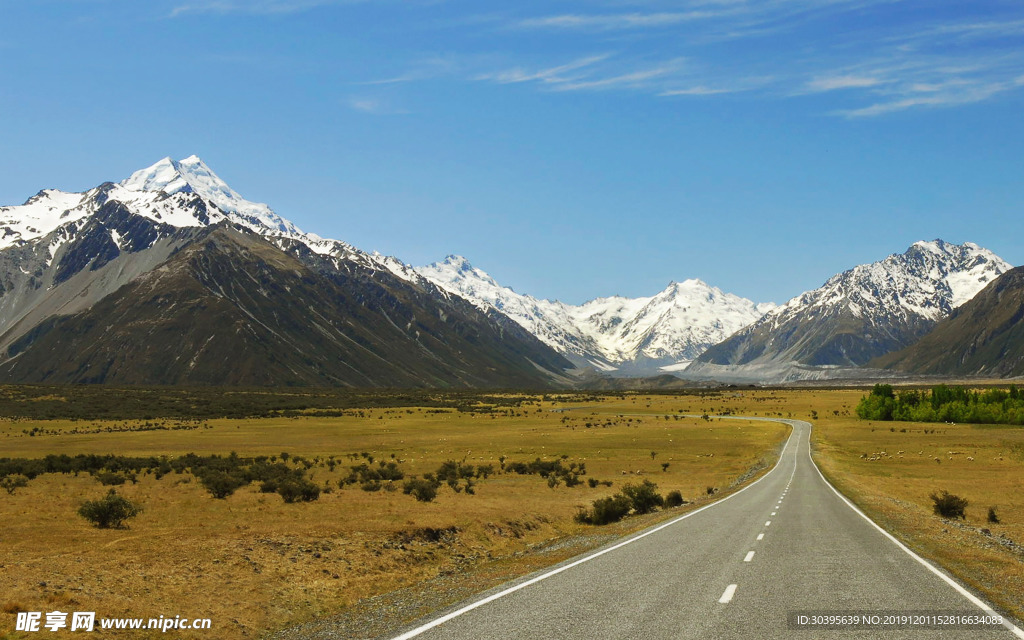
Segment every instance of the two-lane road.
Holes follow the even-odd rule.
[[[865,517],[827,483],[809,456],[810,423],[782,419],[794,429],[776,466],[757,482],[715,503],[548,570],[485,593],[437,615],[398,630],[389,637],[471,640],[631,638],[715,639],[851,637],[851,630],[795,629],[786,616],[795,612],[830,614],[842,612],[888,613],[953,612],[984,615],[984,604],[945,575],[910,552]],[[1010,624],[996,629],[862,629],[856,637],[1001,640],[1024,638],[1023,631]]]

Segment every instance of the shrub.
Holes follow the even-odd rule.
[[[1000,520],[996,511],[995,507],[989,507],[988,512],[987,518],[987,522],[994,524],[999,524]]]
[[[122,496],[118,495],[115,489],[111,488],[106,496],[101,499],[83,502],[77,513],[98,528],[126,528],[124,522],[130,518],[134,517],[142,511],[140,507]]]
[[[638,514],[644,514],[652,512],[657,508],[664,505],[664,498],[656,492],[657,485],[647,480],[639,485],[628,484],[623,486],[622,491],[624,495],[628,498],[634,511]]]
[[[203,472],[197,477],[205,489],[216,499],[224,499],[232,494],[239,488],[248,484],[248,480],[244,478],[225,471],[215,470]]]
[[[686,501],[682,496],[680,491],[675,490],[669,492],[665,497],[665,506],[669,508],[677,507],[687,503]]]
[[[590,477],[592,478],[588,478],[587,482],[589,487],[591,488],[595,488],[598,486],[599,482],[596,478]]]
[[[603,525],[619,521],[629,513],[631,506],[631,500],[620,493],[613,496],[599,499],[593,502],[591,511],[581,510],[576,516],[576,522],[597,525]]]
[[[119,486],[124,484],[128,480],[125,476],[117,473],[109,472],[101,472],[96,475],[97,480],[104,486]]]
[[[934,503],[934,514],[947,518],[958,518],[965,519],[964,509],[968,504],[967,500],[942,489],[941,494],[933,492],[930,496]]]
[[[437,496],[437,484],[425,478],[414,478],[409,480],[404,484],[403,493],[407,495],[413,495],[418,501],[425,502],[430,502]]]
[[[303,478],[288,478],[278,482],[277,493],[283,498],[284,502],[290,504],[298,501],[307,502],[315,501],[319,498],[321,490],[319,486]]]
[[[27,486],[29,479],[27,476],[20,474],[13,474],[0,478],[0,487],[6,490],[8,494],[12,494],[19,488]]]

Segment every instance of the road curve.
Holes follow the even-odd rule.
[[[698,639],[799,638],[814,639],[839,637],[979,640],[1024,638],[1024,632],[1009,622],[999,628],[884,628],[863,626],[814,630],[792,627],[792,615],[856,613],[862,615],[963,613],[983,615],[989,606],[871,522],[824,479],[809,455],[810,423],[794,420],[772,420],[789,424],[793,430],[775,467],[758,481],[719,501],[585,555],[492,590],[385,636],[396,639],[548,639],[647,638]]]

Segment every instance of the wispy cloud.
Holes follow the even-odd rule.
[[[602,30],[634,29],[671,26],[686,22],[716,17],[722,14],[712,11],[693,11],[687,12],[637,13],[602,15],[569,14],[523,19],[513,24],[518,28],[537,29],[579,29]]]
[[[170,16],[175,17],[191,14],[208,13],[217,13],[284,14],[304,11],[326,5],[343,4],[354,4],[365,0],[194,0],[190,2],[179,5],[172,9]]]
[[[871,117],[906,110],[917,107],[948,107],[976,103],[989,99],[998,94],[1024,87],[1024,75],[1002,82],[961,82],[949,83],[944,86],[929,86],[915,85],[918,94],[887,101],[878,102],[867,107],[837,111],[838,114],[851,118]]]
[[[579,78],[579,74],[565,75],[591,67],[607,59],[609,55],[603,54],[584,57],[561,65],[533,70],[528,70],[521,67],[517,67],[505,70],[477,75],[476,80],[491,81],[501,84],[511,84],[529,82],[539,82],[547,84],[557,84],[569,82]]]
[[[387,101],[378,98],[362,97],[352,97],[345,102],[346,106],[355,111],[366,114],[373,115],[406,115],[412,112],[394,107]]]
[[[480,81],[488,81],[500,84],[536,83],[551,91],[559,92],[578,91],[645,90],[655,93],[665,90],[663,83],[684,70],[686,63],[684,57],[658,62],[647,62],[618,59],[613,54],[600,54],[577,59],[560,65],[530,69],[519,67],[477,75],[474,79]]]
[[[661,97],[682,96],[708,96],[733,93],[746,90],[738,88],[714,88],[703,86],[695,86],[686,88],[666,90],[657,94]]]
[[[811,92],[822,92],[846,89],[858,89],[876,86],[885,82],[878,78],[873,77],[849,75],[839,75],[837,76],[821,77],[813,79],[806,84],[806,89]]]
[[[612,76],[560,83],[553,89],[560,91],[600,90],[625,89],[635,89],[649,87],[651,81],[663,78],[676,70],[676,65],[670,64],[669,65],[650,68]]]

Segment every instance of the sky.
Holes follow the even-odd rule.
[[[757,301],[783,302],[846,269],[900,252],[917,240],[975,241],[1015,265],[1024,264],[1024,10],[1019,0],[630,0],[481,2],[468,0],[0,0],[0,204],[20,204],[43,187],[79,191],[122,178],[163,158],[198,155],[242,196],[269,205],[304,230],[420,265],[458,253],[516,291],[572,303],[606,295],[648,296],[690,277]]]

